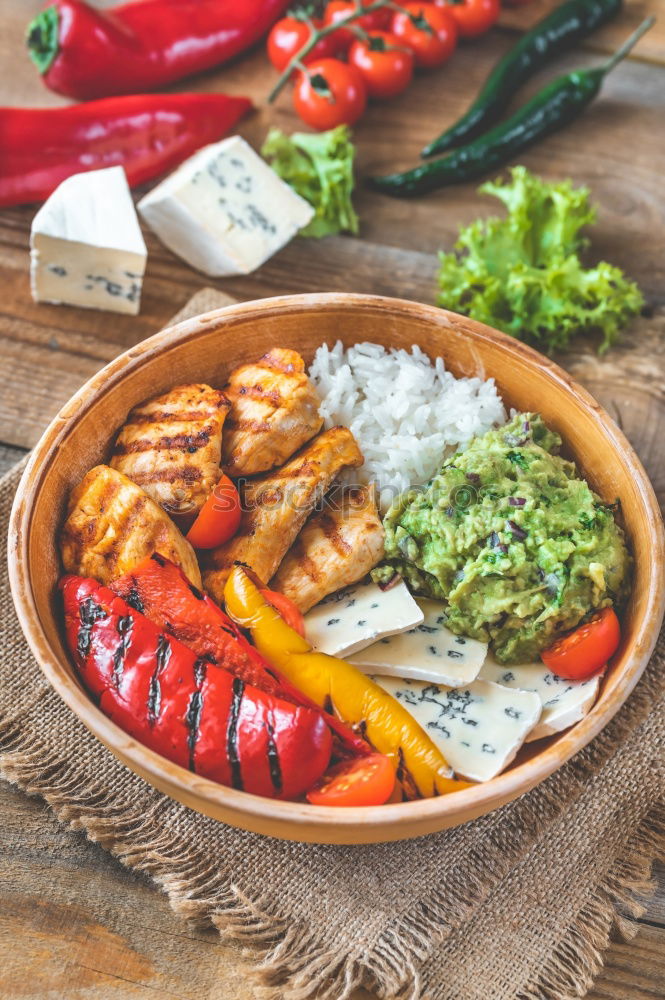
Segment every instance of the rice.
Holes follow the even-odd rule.
[[[317,350],[309,372],[322,400],[320,411],[327,427],[342,425],[349,427],[356,437],[365,457],[365,465],[353,474],[355,482],[376,482],[380,492],[380,507],[385,511],[395,497],[405,490],[425,483],[439,470],[446,455],[467,445],[472,438],[506,421],[506,414],[493,379],[457,378],[447,371],[441,356],[433,362],[415,344],[410,352],[393,348],[388,350],[374,343],[361,343],[345,351],[339,340],[331,350],[325,343]]]

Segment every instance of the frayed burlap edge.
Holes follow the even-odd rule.
[[[519,994],[518,1000],[571,1000],[584,996],[591,988],[604,963],[604,952],[608,949],[615,931],[625,940],[631,940],[639,930],[638,920],[645,911],[645,904],[656,888],[651,875],[654,863],[665,858],[665,802],[661,802],[644,820],[606,878],[596,889],[581,911],[536,981]]]

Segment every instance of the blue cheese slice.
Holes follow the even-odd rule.
[[[473,681],[479,673],[487,654],[487,644],[468,638],[456,636],[445,627],[442,604],[434,600],[416,599],[424,620],[414,628],[400,634],[384,637],[376,643],[349,657],[350,662],[366,673],[422,680],[431,683],[453,687],[463,686]]]
[[[472,781],[486,781],[494,777],[510,764],[529,733],[537,723],[541,712],[541,701],[536,693],[509,689],[484,680],[477,680],[463,688],[448,688],[413,680],[376,676],[373,680],[403,704],[439,748],[455,772]]]
[[[601,680],[598,675],[585,681],[573,681],[562,679],[554,674],[541,662],[508,666],[498,663],[489,655],[480,673],[481,678],[512,689],[535,692],[542,703],[542,715],[537,725],[527,737],[528,742],[558,733],[577,723],[589,712],[596,700]]]
[[[31,287],[34,301],[73,305],[135,315],[139,312],[143,278],[148,256],[123,168],[118,166],[76,175],[65,180],[48,199],[34,218],[31,233]]]
[[[235,136],[201,149],[140,201],[138,208],[142,216],[166,246],[196,269],[212,276],[247,274],[255,270],[293,238],[313,218],[314,210],[308,202],[295,193],[241,137]]]
[[[423,622],[423,614],[403,582],[383,592],[377,584],[358,584],[337,591],[307,613],[304,618],[307,638],[316,650],[332,655],[348,656],[375,642],[380,638],[408,630]]]

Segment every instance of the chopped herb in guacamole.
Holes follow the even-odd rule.
[[[576,626],[589,611],[622,602],[628,586],[630,559],[622,530],[615,521],[612,506],[604,504],[578,474],[574,464],[557,455],[562,439],[547,428],[539,414],[519,413],[502,427],[474,439],[466,451],[453,455],[423,491],[410,490],[395,502],[386,516],[385,562],[373,574],[379,581],[399,572],[414,592],[443,600],[447,625],[454,633],[491,642],[498,661],[509,663],[532,661],[561,632]]]

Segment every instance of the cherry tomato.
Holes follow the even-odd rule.
[[[308,801],[314,805],[349,807],[381,805],[389,799],[395,785],[395,773],[389,758],[382,754],[373,753],[366,756],[342,762],[331,769],[306,795]]]
[[[368,34],[368,39],[357,39],[352,45],[348,55],[349,64],[356,67],[363,76],[369,97],[377,98],[390,98],[402,92],[409,84],[413,75],[414,60],[413,53],[395,36],[387,32],[375,31]]]
[[[431,3],[422,3],[410,2],[403,5],[405,10],[394,14],[391,26],[391,32],[414,52],[416,66],[423,68],[432,68],[440,65],[450,58],[456,47],[458,34],[457,23],[451,13]]]
[[[451,3],[444,0],[434,0],[437,6],[448,11],[453,17],[457,23],[459,36],[463,38],[473,38],[483,34],[496,22],[500,14],[501,8],[501,0],[459,0],[459,2]]]
[[[296,80],[293,99],[295,109],[304,122],[313,128],[323,131],[331,129],[341,124],[352,125],[359,119],[366,107],[367,93],[363,78],[359,71],[354,67],[335,59],[323,59],[310,64],[307,73],[300,72]]]
[[[274,607],[287,624],[295,631],[304,638],[305,636],[305,626],[304,619],[301,612],[293,601],[281,592],[270,590],[266,588],[261,588],[261,593],[266,600]]]
[[[202,508],[186,536],[189,542],[197,549],[208,549],[216,547],[233,537],[239,526],[242,512],[239,496],[235,486],[227,476],[223,476]]]
[[[272,29],[268,37],[267,48],[269,58],[274,67],[281,72],[308,41],[311,35],[310,25],[304,21],[294,17],[285,17],[277,22]],[[338,50],[338,42],[335,35],[328,35],[321,39],[303,60],[307,64],[320,58],[324,58],[335,55]],[[318,29],[321,25],[321,21],[313,21],[314,27]]]
[[[326,6],[324,14],[324,24],[328,26],[336,23],[352,14],[357,10],[355,0],[332,0]],[[386,8],[385,10],[378,10],[357,18],[352,24],[367,31],[380,30],[388,26],[391,16],[390,10]],[[357,37],[351,28],[340,28],[333,36],[342,50],[346,50]],[[373,0],[362,0],[362,6],[368,6]]]
[[[564,679],[579,680],[592,676],[602,670],[609,659],[617,649],[620,641],[620,626],[614,610],[608,607],[595,614],[589,621],[559,639],[547,649],[541,652],[541,659],[551,671]]]

